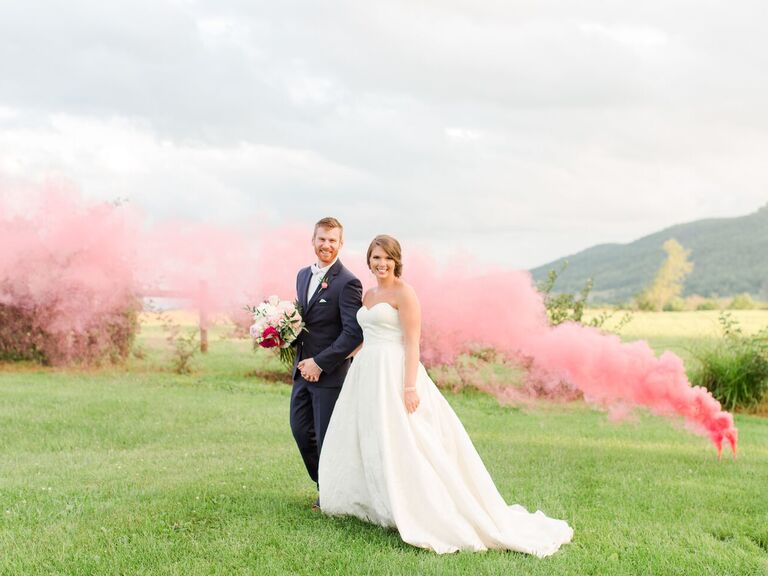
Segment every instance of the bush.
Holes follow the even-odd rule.
[[[717,301],[710,299],[701,302],[696,305],[696,311],[704,311],[715,310],[719,309],[719,305]]]
[[[157,317],[166,333],[166,341],[170,344],[172,351],[172,359],[171,364],[174,371],[178,374],[191,374],[193,370],[192,367],[192,361],[197,353],[200,351],[197,328],[189,328],[184,330],[181,325],[174,321],[172,317],[164,312],[158,312]]]
[[[758,306],[756,302],[753,299],[750,294],[746,293],[742,293],[735,296],[732,300],[729,306],[729,309],[736,310],[749,310],[756,309]]]
[[[47,340],[45,332],[37,324],[35,311],[25,309],[19,306],[0,304],[0,361],[20,361],[27,360],[45,363],[46,356],[42,349]]]
[[[713,345],[700,351],[696,356],[701,365],[692,371],[691,378],[693,383],[707,388],[726,410],[732,410],[736,408],[751,408],[761,404],[768,392],[768,328],[753,336],[744,336],[737,322],[727,313],[721,313],[720,320],[723,331],[723,338]]]
[[[686,303],[683,299],[678,297],[671,300],[665,304],[662,308],[663,311],[668,312],[679,312],[684,311],[686,307]]]
[[[130,352],[139,328],[138,315],[140,304],[137,299],[127,298],[120,307],[92,318],[86,325],[60,330],[56,330],[56,310],[45,306],[26,307],[0,304],[0,361],[31,361],[46,365],[81,364],[100,364],[106,361],[116,363],[125,360]]]
[[[593,282],[590,278],[578,294],[564,293],[554,294],[553,289],[559,276],[564,272],[568,265],[567,260],[559,271],[550,269],[546,279],[537,285],[537,290],[542,294],[550,325],[555,326],[567,321],[579,323],[605,330],[606,323],[614,316],[614,312],[602,312],[594,317],[588,322],[584,323],[583,318],[588,299],[593,287]],[[626,312],[619,320],[612,331],[617,332],[632,320],[632,315]]]
[[[652,312],[659,311],[655,303],[648,299],[641,296],[637,298],[636,304],[638,310],[646,312]]]
[[[55,186],[36,192],[30,190],[21,203],[5,202],[5,190],[0,190],[0,290],[0,361],[30,360],[46,364],[92,364],[107,361],[115,362],[127,357],[138,329],[138,313],[140,306],[137,298],[136,265],[136,226],[129,212],[115,204],[84,205],[77,196]]]
[[[554,294],[553,289],[559,276],[564,272],[568,265],[567,260],[559,271],[553,270],[549,271],[546,279],[538,284],[537,289],[543,296],[551,326],[558,325],[567,321],[581,322],[588,297],[593,287],[593,281],[589,279],[578,295],[567,293]]]

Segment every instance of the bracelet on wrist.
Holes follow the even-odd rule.
[[[414,391],[418,389],[414,386],[412,387],[404,387],[404,390],[407,391]]]

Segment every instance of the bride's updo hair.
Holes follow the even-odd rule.
[[[396,277],[400,277],[402,273],[402,253],[400,243],[394,237],[387,235],[377,235],[372,241],[367,252],[367,264],[370,270],[371,266],[370,261],[373,250],[377,246],[383,249],[386,254],[395,261],[394,273]]]

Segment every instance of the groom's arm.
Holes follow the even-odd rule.
[[[356,319],[357,312],[362,305],[362,283],[355,277],[343,287],[339,300],[339,305],[342,328],[341,333],[332,344],[314,357],[315,363],[326,373],[332,372],[359,346],[363,339],[362,331]]]

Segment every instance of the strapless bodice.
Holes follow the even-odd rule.
[[[357,319],[363,331],[364,341],[364,346],[371,346],[381,344],[392,344],[403,345],[403,336],[398,311],[393,306],[386,302],[379,302],[369,309],[364,306],[359,309],[357,313]]]

